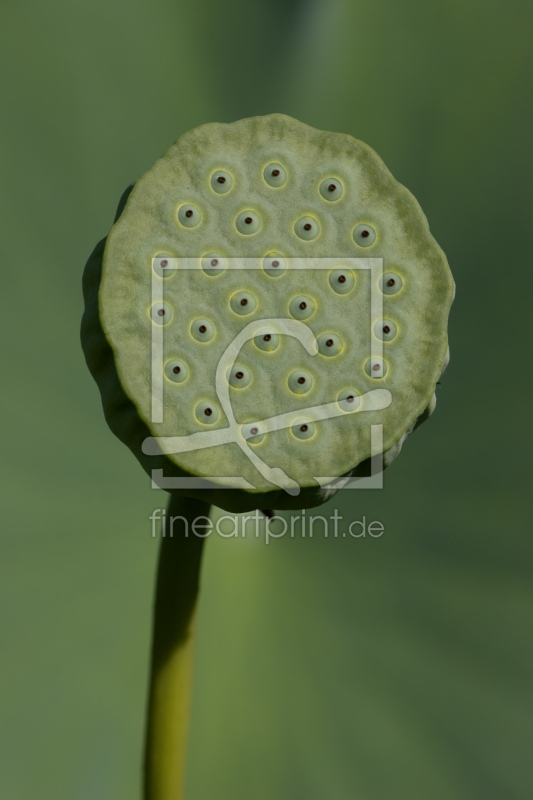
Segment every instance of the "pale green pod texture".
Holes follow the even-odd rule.
[[[279,113],[226,124],[208,123],[184,135],[137,181],[108,237],[93,254],[86,268],[83,339],[87,360],[100,388],[110,428],[131,448],[148,472],[159,469],[167,478],[196,476],[237,488],[243,480],[249,488],[176,490],[233,510],[302,507],[320,504],[332,494],[317,483],[316,476],[340,476],[364,470],[371,453],[371,425],[382,424],[385,467],[397,454],[407,434],[433,411],[435,386],[448,360],[447,321],[455,286],[444,254],[430,234],[427,221],[415,198],[395,180],[373,149],[348,135],[319,131]],[[230,424],[214,380],[218,363],[229,345],[251,323],[258,323],[256,335],[243,343],[224,378],[240,440],[176,452],[166,443],[175,438],[227,429]],[[379,410],[365,410],[366,397],[377,388],[390,393],[391,403]],[[313,408],[335,403],[340,411],[329,418],[315,419]],[[153,404],[154,377],[162,398],[159,417],[154,421]],[[284,427],[270,430],[268,420],[286,414]],[[155,436],[163,452],[157,452],[142,442]],[[345,400],[353,393],[358,412],[351,413]],[[153,361],[154,341],[158,342],[158,361]],[[382,303],[378,314],[370,298]],[[254,437],[249,427],[261,422]]]

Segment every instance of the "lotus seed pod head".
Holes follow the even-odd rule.
[[[371,148],[348,135],[319,131],[280,113],[225,124],[207,123],[185,134],[123,195],[112,230],[89,257],[84,276],[85,311],[81,334],[87,362],[100,388],[106,418],[113,432],[129,446],[154,482],[171,492],[202,499],[231,511],[312,507],[326,501],[336,490],[333,477],[365,474],[375,451],[375,430],[379,430],[384,467],[396,456],[409,433],[429,416],[435,405],[435,386],[448,360],[447,321],[455,286],[444,254],[435,241],[417,201],[393,176]]]

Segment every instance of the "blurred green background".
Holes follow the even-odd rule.
[[[450,322],[451,363],[439,388],[437,412],[385,475],[385,491],[343,492],[318,513],[382,521],[386,531],[380,539],[281,539],[268,545],[211,537],[206,543],[187,781],[188,800],[295,800],[524,800],[531,798],[533,717],[531,551],[527,521],[531,370],[529,319],[531,284],[531,105],[533,7],[524,0],[420,0],[249,2],[93,1],[4,1],[0,38],[2,113],[0,160],[2,403],[0,589],[0,796],[9,800],[127,800],[138,798],[156,541],[151,539],[148,515],[167,500],[154,490],[128,450],[109,433],[79,343],[82,268],[93,245],[108,232],[120,194],[179,136],[197,124],[281,111],[321,129],[350,133],[370,144],[421,203],[436,238],[447,254],[458,288]]]

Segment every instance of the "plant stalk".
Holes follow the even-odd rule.
[[[204,537],[193,533],[192,526],[194,519],[209,516],[210,505],[201,501],[171,495],[168,506],[166,523],[162,529],[155,591],[150,675],[146,729],[144,768],[144,800],[183,800],[186,750],[192,682],[194,646],[194,629]]]

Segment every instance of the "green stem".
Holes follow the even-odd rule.
[[[166,535],[162,536],[157,573],[154,608],[151,665],[146,732],[144,774],[144,800],[182,800],[184,789],[184,772],[192,680],[194,641],[194,625],[199,583],[199,576],[204,538],[193,533],[192,524],[197,517],[209,517],[210,505],[204,502],[170,495],[166,525]]]

